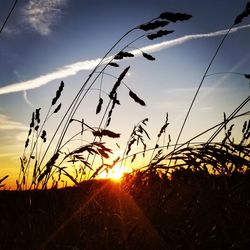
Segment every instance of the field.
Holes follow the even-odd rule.
[[[155,40],[172,34],[175,30],[164,30],[164,26],[179,25],[191,19],[193,15],[177,12],[163,12],[158,16],[129,30],[117,40],[97,63],[80,87],[64,108],[63,94],[67,86],[62,79],[52,101],[47,103],[47,111],[35,107],[24,142],[24,147],[16,180],[16,190],[8,190],[8,175],[0,176],[0,250],[23,249],[119,249],[123,250],[138,249],[181,249],[185,250],[202,249],[250,249],[250,133],[249,106],[250,96],[243,98],[229,114],[223,113],[224,117],[223,121],[206,127],[188,139],[183,139],[184,128],[203,85],[207,78],[217,75],[238,77],[235,84],[248,83],[250,76],[249,72],[227,71],[217,71],[211,74],[210,69],[229,35],[250,25],[237,26],[250,15],[250,1],[228,29],[201,35],[185,36],[180,39],[169,40],[177,44],[191,38],[222,36],[201,77],[193,97],[178,131],[172,138],[168,131],[170,123],[168,113],[153,141],[147,127],[149,119],[145,118],[137,123],[126,140],[120,140],[123,128],[118,126],[119,133],[112,127],[115,114],[122,102],[121,86],[127,91],[126,105],[129,101],[141,108],[147,106],[140,91],[136,92],[124,81],[130,74],[131,66],[125,65],[128,59],[139,57],[149,64],[157,59],[147,52],[154,52],[151,46],[133,47],[140,40]],[[83,108],[94,107],[95,123],[88,124]],[[92,90],[97,91],[98,95],[93,106],[86,101]],[[104,78],[109,77],[115,81],[111,88],[105,89]],[[130,111],[125,116],[130,120]],[[123,171],[126,167],[130,171]]]
[[[1,231],[0,235],[1,249],[151,249],[250,249],[250,235],[249,231],[250,219],[250,174],[236,174],[229,178],[207,175],[203,173],[195,173],[185,170],[175,172],[171,181],[152,174],[149,178],[142,180],[141,176],[127,177],[123,182],[101,181],[85,181],[78,187],[41,191],[0,191]]]

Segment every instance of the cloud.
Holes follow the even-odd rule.
[[[34,108],[35,107],[28,98],[27,93],[27,92],[25,89],[23,92],[23,96],[26,103],[30,106]]]
[[[5,26],[3,30],[1,31],[7,36],[11,36],[20,34],[20,30],[17,29],[17,28],[10,26]]]
[[[37,88],[46,84],[54,80],[61,79],[70,76],[74,75],[83,70],[91,70],[99,63],[101,59],[100,58],[93,60],[88,60],[79,62],[65,66],[51,73],[46,74],[33,79],[32,80],[24,81],[18,83],[14,83],[0,88],[0,95],[27,90]],[[158,51],[176,46],[187,42],[192,40],[220,36],[226,34],[228,30],[221,30],[219,31],[202,34],[187,35],[179,38],[166,41],[152,45],[147,46],[140,48],[145,52],[150,52],[152,53]],[[232,29],[230,33],[232,33],[242,29],[250,28],[250,25],[243,25],[245,26],[240,26]],[[135,54],[135,56],[141,56],[140,51],[136,50],[132,50],[131,53]],[[56,2],[54,0],[50,2]]]
[[[30,106],[34,108],[35,107],[31,102],[28,97],[27,92],[25,89],[23,92],[24,101]],[[14,74],[15,74],[18,80],[21,80],[22,78],[20,74],[17,70],[14,70]]]
[[[102,59],[98,59],[94,60],[89,60],[75,63],[61,68],[54,72],[44,75],[38,77],[34,79],[17,83],[11,84],[7,86],[0,88],[0,95],[9,93],[22,91],[37,88],[49,83],[50,82],[57,79],[62,79],[69,76],[77,74],[79,71],[84,70],[89,70],[94,68],[98,63]]]
[[[17,139],[15,140],[23,143],[26,139],[27,137],[27,131],[22,131],[18,133],[15,138]]]
[[[19,122],[11,120],[9,117],[3,114],[0,114],[0,131],[11,130],[26,130],[26,131],[28,130],[27,126],[26,126],[23,124]]]
[[[19,157],[18,153],[14,152],[15,153],[0,153],[0,158],[10,158],[10,157],[15,159],[18,155]]]
[[[179,95],[184,93],[195,92],[197,89],[197,87],[186,87],[184,88],[168,88],[164,90],[164,93],[167,94],[175,94]],[[203,87],[202,90],[202,91],[206,91],[212,88],[210,87],[211,88],[207,87]]]
[[[196,113],[198,111],[202,112],[211,111],[215,109],[215,107],[213,106],[206,106],[202,107],[199,107],[196,109]]]
[[[167,41],[152,45],[147,46],[141,49],[144,51],[147,52],[155,52],[175,46],[180,45],[187,42],[192,40],[204,38],[209,38],[224,35],[229,31],[227,30],[221,30],[219,31],[202,34],[187,35],[179,38]],[[236,27],[231,29],[230,33],[233,33],[238,31],[242,29],[250,28],[250,25],[241,25],[243,26]]]
[[[65,5],[67,0],[29,0],[27,4],[24,9],[25,22],[28,23],[31,27],[42,35],[46,35],[50,34],[51,30],[51,26],[56,24],[59,20],[62,14],[63,14],[61,8]]]

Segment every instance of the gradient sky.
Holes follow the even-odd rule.
[[[18,160],[21,155],[32,111],[40,106],[45,113],[62,79],[65,83],[65,89],[62,95],[63,111],[68,105],[96,63],[117,40],[122,35],[128,30],[157,16],[164,11],[189,13],[194,17],[188,21],[169,25],[175,32],[158,40],[150,41],[144,38],[133,45],[141,48],[166,41],[173,41],[172,46],[162,45],[157,49],[148,48],[148,52],[157,58],[155,62],[150,62],[139,56],[130,60],[123,61],[120,68],[108,71],[118,76],[124,67],[131,65],[130,73],[124,81],[146,102],[147,107],[142,107],[132,101],[128,96],[127,90],[123,87],[119,90],[121,105],[115,110],[110,129],[123,134],[119,143],[123,145],[136,122],[149,117],[148,130],[152,138],[152,146],[158,131],[164,122],[166,112],[168,112],[170,125],[167,133],[171,134],[173,143],[179,130],[195,91],[212,56],[222,38],[222,31],[215,36],[214,32],[226,30],[234,21],[235,17],[243,11],[247,2],[242,0],[199,1],[191,0],[125,0],[87,0],[27,0],[19,1],[6,26],[0,35],[0,144],[0,177],[10,173],[13,182],[19,169]],[[186,125],[181,141],[184,141],[211,126],[222,121],[224,112],[229,115],[240,102],[249,95],[249,81],[238,75],[215,75],[206,79]],[[229,35],[208,73],[230,71],[250,74],[250,54],[249,50],[250,38],[250,17],[235,27],[244,26]],[[77,117],[84,118],[87,123],[96,127],[101,116],[95,116],[95,109],[98,102],[98,93],[92,90]],[[2,24],[14,2],[9,0],[0,0],[0,23]],[[115,80],[105,76],[103,90],[110,92]],[[59,76],[52,81],[46,80],[56,71]],[[207,38],[195,35],[212,33],[211,37]],[[48,126],[52,131],[55,126],[56,119]],[[137,31],[130,39],[134,38],[143,33]],[[188,40],[183,40],[183,36],[190,36]],[[30,90],[31,86],[41,86]],[[175,39],[180,39],[179,45]],[[82,67],[82,71],[76,68]]]

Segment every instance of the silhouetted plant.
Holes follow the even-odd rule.
[[[0,179],[0,188],[2,188],[6,185],[4,184],[2,184],[4,180],[5,180],[10,176],[7,175],[5,176],[4,177]]]
[[[122,158],[117,158],[112,164],[104,162],[112,152],[110,148],[105,146],[102,138],[107,137],[112,139],[119,138],[120,134],[107,129],[112,121],[113,112],[117,105],[121,105],[117,91],[122,83],[129,91],[129,97],[142,106],[147,104],[123,81],[131,66],[125,67],[117,78],[106,71],[111,67],[119,69],[120,65],[116,62],[136,56],[128,48],[138,49],[146,60],[155,61],[155,57],[134,46],[139,39],[146,38],[153,40],[171,34],[174,30],[162,30],[170,23],[189,20],[192,16],[185,13],[175,13],[165,12],[150,21],[137,26],[124,34],[107,52],[89,75],[72,101],[49,140],[47,131],[43,127],[51,116],[59,112],[62,104],[55,106],[61,96],[64,86],[62,81],[42,124],[40,116],[41,109],[38,109],[33,113],[23,155],[20,159],[21,163],[19,179],[17,183],[17,189],[23,189],[27,188],[30,167],[33,166],[32,183],[29,188],[47,188],[48,183],[51,179],[55,188],[61,180],[61,176],[64,175],[77,185],[82,179],[95,178],[102,172],[111,169],[118,162],[122,163],[129,157],[133,163],[139,153],[145,156],[145,152],[152,151],[150,163],[138,171],[149,176],[157,174],[161,175],[168,174],[170,169],[190,168],[194,171],[200,171],[209,172],[208,167],[220,174],[228,175],[246,168],[248,160],[249,122],[244,123],[242,131],[243,135],[240,143],[235,144],[232,138],[233,126],[226,130],[224,140],[220,143],[212,142],[215,138],[230,121],[249,113],[239,114],[240,110],[249,102],[249,97],[242,102],[230,116],[224,118],[223,122],[205,131],[184,143],[179,144],[179,140],[190,112],[205,78],[217,73],[207,74],[222,45],[233,27],[249,15],[249,2],[245,9],[235,20],[234,24],[230,27],[217,48],[203,76],[188,110],[175,144],[171,145],[171,136],[168,134],[168,142],[163,141],[163,146],[159,145],[160,138],[165,135],[168,124],[168,113],[166,119],[157,136],[157,140],[154,148],[148,148],[143,136],[150,138],[144,127],[149,119],[145,119],[134,127],[126,146]],[[99,98],[95,112],[98,116],[102,112],[101,120],[97,127],[90,126],[82,120],[76,119],[75,114],[84,99],[98,79],[100,79]],[[108,95],[108,103],[101,97],[103,78],[107,75],[117,79]],[[64,148],[79,136],[84,137],[87,132],[93,136],[92,142],[81,142],[80,146],[67,152]],[[134,30],[141,30],[143,34],[130,41],[120,50],[116,49],[118,44]],[[192,145],[193,140],[213,129],[217,129],[207,142]],[[81,130],[66,140],[67,131],[73,122],[81,123]],[[137,151],[131,154],[132,146],[141,144],[143,148],[142,152]],[[98,156],[101,160],[102,164],[97,168],[95,161]],[[72,164],[75,174],[70,173],[68,164]],[[52,151],[52,144],[57,136],[59,136],[54,149]],[[164,148],[168,148],[173,147],[171,151],[164,154]],[[45,165],[44,162],[51,152],[53,152]],[[250,79],[249,74],[242,74],[246,79]],[[43,145],[47,145],[43,153],[41,154]],[[170,164],[173,159],[174,164]],[[78,168],[76,164],[80,164]]]
[[[29,133],[25,145],[25,150],[31,144],[29,156],[27,158],[26,151],[21,159],[21,168],[19,180],[17,181],[18,189],[24,189],[29,175],[28,171],[32,163],[33,167],[32,187],[35,188],[39,187],[40,183],[43,182],[42,187],[46,188],[48,182],[52,175],[51,174],[56,172],[52,169],[61,169],[60,166],[65,159],[65,156],[58,166],[56,162],[60,159],[63,152],[62,146],[65,146],[64,139],[71,123],[75,120],[74,115],[85,97],[100,76],[103,77],[103,75],[109,66],[118,68],[120,66],[115,62],[128,58],[134,57],[134,54],[126,50],[137,41],[142,38],[146,37],[152,40],[171,33],[174,31],[158,30],[172,22],[188,20],[192,16],[184,13],[174,13],[164,12],[159,16],[146,23],[139,25],[125,33],[110,49],[103,57],[91,73],[74,98],[69,107],[64,114],[59,124],[54,133],[48,142],[47,146],[42,156],[40,158],[40,139],[42,144],[47,143],[47,131],[43,129],[45,122],[49,119],[51,115],[57,113],[61,107],[60,103],[51,114],[50,109],[56,104],[60,97],[64,86],[63,81],[61,84],[54,97],[50,108],[42,125],[40,123],[40,109],[36,110],[35,114],[33,114]],[[117,90],[130,67],[126,67],[117,79],[109,95],[110,100],[106,108],[97,130],[93,132],[94,137],[93,144],[98,136],[100,143],[104,135],[112,136],[116,135],[109,132],[105,128],[109,126],[111,121],[113,111],[116,105],[120,104],[118,99]],[[129,34],[138,29],[144,31],[144,34],[136,38],[123,47],[120,51],[115,52],[117,45]],[[52,142],[53,142],[58,134],[60,135],[52,157],[48,160],[47,164],[43,165],[45,158],[51,151]],[[145,102],[133,91],[129,88],[129,95],[134,101],[143,106],[145,106]],[[100,96],[96,110],[96,114],[100,113],[104,104],[104,100]],[[135,134],[145,131],[139,131],[143,127],[138,127],[139,130],[133,135],[138,137],[143,144],[145,149],[146,145],[141,136]],[[142,51],[142,56],[151,61],[155,60],[154,57]],[[103,130],[102,127],[105,116],[106,118],[106,122]],[[89,162],[90,154],[86,159],[86,163]],[[114,56],[109,56],[110,52],[114,53]],[[69,155],[72,156],[77,153],[75,152]],[[87,166],[93,166],[94,162]],[[95,75],[98,69],[101,70]],[[30,136],[32,136],[32,141],[30,141]],[[82,128],[81,135],[83,135],[83,130]],[[68,139],[66,143],[71,142]],[[32,153],[37,152],[35,156]],[[66,171],[64,167],[63,169],[64,173]],[[77,133],[72,139],[79,134]],[[94,153],[89,151],[88,154]],[[133,145],[129,144],[129,148]],[[105,153],[102,157],[107,155]],[[91,146],[95,145],[90,143]],[[79,158],[79,153],[77,157]]]

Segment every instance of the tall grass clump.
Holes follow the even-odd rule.
[[[0,179],[0,188],[4,188],[5,186],[6,185],[2,182],[8,178],[8,175],[5,176]]]
[[[249,112],[239,113],[249,103],[250,95],[227,117],[220,123],[206,130],[184,143],[179,142],[190,113],[201,88],[207,77],[212,77],[209,71],[218,53],[233,27],[242,22],[250,13],[250,3],[247,3],[244,11],[238,15],[217,47],[203,75],[188,109],[175,143],[171,144],[172,139],[170,135],[165,139],[166,133],[169,123],[167,114],[165,122],[156,137],[156,142],[154,148],[148,148],[146,142],[150,137],[146,130],[147,118],[137,124],[134,128],[127,142],[123,155],[111,163],[107,162],[113,150],[105,143],[105,138],[115,139],[120,137],[120,134],[109,129],[114,111],[120,104],[118,90],[122,84],[128,89],[128,97],[138,105],[145,106],[146,102],[125,83],[125,79],[130,69],[129,65],[120,70],[121,61],[126,62],[125,59],[135,57],[134,48],[147,60],[153,62],[156,58],[136,47],[136,42],[142,39],[154,40],[172,34],[174,30],[165,29],[170,24],[189,20],[193,16],[183,13],[163,12],[157,17],[147,22],[132,28],[119,38],[115,44],[111,47],[92,71],[84,82],[61,118],[55,130],[48,139],[46,124],[51,117],[58,115],[62,105],[59,101],[64,88],[64,82],[62,81],[53,99],[43,122],[40,118],[41,109],[36,109],[32,115],[29,132],[26,140],[23,154],[20,159],[21,165],[19,177],[17,181],[17,189],[46,189],[49,184],[56,188],[64,175],[77,186],[82,180],[95,178],[104,171],[108,172],[117,163],[123,165],[128,158],[132,163],[140,153],[144,157],[146,153],[152,153],[149,162],[141,168],[134,171],[131,176],[139,174],[148,177],[153,175],[166,176],[177,169],[186,168],[196,171],[202,171],[208,174],[214,173],[228,176],[236,172],[243,172],[249,169],[250,121],[245,120],[242,130],[242,138],[239,142],[235,142],[232,136],[233,127],[232,122],[237,118],[249,115]],[[102,115],[98,124],[94,126],[88,124],[82,119],[76,118],[76,113],[90,91],[95,87],[100,80],[99,95],[95,115]],[[104,92],[102,88],[103,78],[107,76],[112,77],[115,81],[109,93]],[[194,145],[194,140],[210,131],[215,133],[205,142]],[[80,124],[82,128],[70,137],[68,132],[74,123]],[[80,143],[76,148],[67,150],[68,144],[81,138]],[[224,128],[225,138],[220,142],[213,141]],[[134,145],[141,145],[144,150],[133,152]],[[118,76],[108,73],[111,68],[118,71]],[[90,134],[92,141],[85,141],[81,139]],[[239,74],[243,78],[250,79],[249,73]],[[140,31],[141,35],[132,37],[133,31]],[[128,42],[123,42],[128,36],[133,38]],[[159,144],[163,137],[163,145]],[[118,50],[118,45],[123,48]],[[105,93],[107,98],[102,97]],[[73,170],[68,167],[73,166]]]

